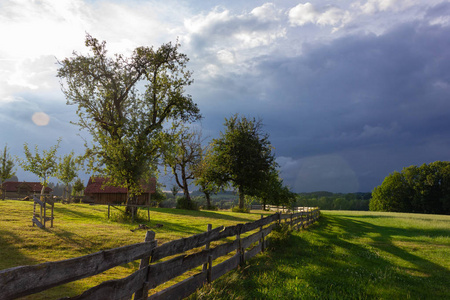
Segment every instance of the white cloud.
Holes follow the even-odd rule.
[[[291,25],[302,26],[308,23],[315,23],[317,20],[319,14],[318,12],[311,3],[308,2],[304,4],[299,4],[290,10],[288,14],[289,14],[289,20],[291,24]]]
[[[350,19],[350,14],[349,12],[336,7],[327,7],[323,9],[317,9],[312,3],[306,2],[308,3],[298,5],[289,10],[288,15],[291,26],[303,26],[309,23],[325,26],[336,26],[346,22]]]
[[[230,51],[226,50],[220,50],[217,52],[217,56],[220,62],[227,64],[232,64],[235,62],[235,58],[234,54]]]
[[[280,20],[281,12],[281,10],[276,8],[276,6],[272,3],[266,3],[262,5],[262,6],[254,8],[251,12],[251,14],[264,21],[276,21]]]

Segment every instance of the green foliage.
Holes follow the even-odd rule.
[[[193,210],[198,210],[198,207],[196,203],[190,199],[183,196],[184,197],[178,197],[177,200],[176,208],[178,209]]]
[[[83,190],[84,192],[85,187],[83,181],[79,178],[78,177],[74,184],[72,188],[72,195],[74,196],[78,196],[82,195]]]
[[[269,175],[266,182],[263,187],[260,188],[258,195],[261,201],[264,205],[268,204],[281,206],[284,205],[290,206],[295,202],[296,198],[296,194],[290,191],[289,188],[283,185],[283,180],[279,176],[278,171],[274,170],[271,170],[268,175]]]
[[[75,179],[78,175],[78,171],[80,170],[80,162],[79,158],[75,157],[73,150],[71,153],[60,158],[55,173],[56,178],[58,178],[61,182],[65,184],[67,191],[69,186]]]
[[[296,195],[296,199],[293,205],[303,207],[318,207],[324,210],[361,210],[365,211],[369,210],[369,204],[371,196],[371,193],[346,193],[348,194],[325,192],[314,192],[312,193],[301,193]]]
[[[14,161],[11,157],[8,151],[7,145],[5,145],[4,150],[0,152],[0,184],[2,185],[5,180],[10,178],[14,176],[15,172],[13,171],[14,165]],[[0,193],[3,195],[4,197],[4,193]]]
[[[161,187],[157,186],[154,194],[152,194],[151,198],[152,202],[156,202],[157,206],[159,207],[161,203],[167,199],[167,195],[162,191]]]
[[[220,134],[220,138],[214,139],[211,146],[210,173],[211,181],[216,183],[220,187],[231,185],[239,191],[239,207],[243,209],[245,195],[257,196],[268,180],[270,172],[276,167],[275,159],[272,151],[272,147],[267,134],[262,132],[262,122],[255,119],[248,119],[245,117],[239,117],[237,114],[225,120],[225,132]]]
[[[27,171],[31,172],[39,177],[43,186],[42,193],[47,186],[49,177],[54,176],[57,170],[57,160],[56,153],[58,148],[61,141],[61,137],[55,146],[51,146],[49,150],[43,150],[42,155],[40,154],[37,144],[35,147],[35,154],[33,155],[30,151],[26,142],[24,146],[25,159],[20,160],[20,164],[23,169]]]
[[[199,161],[194,169],[194,175],[195,179],[194,181],[195,185],[199,187],[199,191],[203,192],[205,196],[207,202],[206,207],[210,210],[213,206],[211,202],[211,195],[215,195],[219,192],[221,188],[215,181],[215,176],[214,167],[212,159],[212,155],[211,146],[206,147],[201,149],[201,156]]]
[[[164,44],[158,49],[143,47],[136,48],[129,59],[119,54],[112,56],[107,55],[106,42],[101,42],[87,34],[86,45],[90,50],[91,55],[84,55],[74,52],[73,58],[67,58],[59,62],[60,66],[58,73],[68,104],[77,105],[78,125],[92,134],[93,144],[87,148],[86,156],[89,160],[88,167],[95,173],[100,173],[109,178],[109,184],[127,188],[132,196],[141,193],[141,181],[147,179],[156,167],[156,160],[167,136],[162,127],[169,121],[193,121],[200,117],[198,108],[189,95],[184,95],[185,87],[192,83],[191,72],[186,70],[187,56],[178,52],[179,44]]]
[[[172,192],[173,197],[176,197],[180,189],[178,185],[173,185],[171,189],[171,194]]]
[[[251,210],[247,207],[246,206],[242,207],[242,208],[238,206],[235,206],[231,208],[232,212],[241,213],[249,213],[250,211]]]
[[[450,214],[450,162],[444,162],[439,161],[429,164],[424,164],[420,167],[412,166],[405,168],[400,172],[395,172],[386,177],[381,185],[375,188],[372,193],[372,199],[370,203],[370,209],[374,211],[408,212],[442,214]]]

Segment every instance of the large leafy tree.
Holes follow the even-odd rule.
[[[179,44],[164,43],[158,50],[151,47],[139,47],[128,57],[118,54],[109,57],[106,48],[106,42],[101,42],[87,34],[86,45],[90,50],[90,54],[84,55],[74,52],[73,57],[61,60],[58,75],[62,82],[62,89],[67,99],[67,103],[78,105],[79,126],[92,134],[93,141],[87,152],[92,159],[90,166],[93,170],[110,178],[109,184],[127,188],[130,195],[128,202],[141,192],[141,183],[152,171],[164,140],[162,132],[164,124],[170,120],[193,121],[200,117],[198,108],[189,95],[185,93],[185,87],[192,83],[191,72],[186,70],[187,56],[178,52]]]
[[[1,185],[0,188],[3,189],[3,184],[5,180],[10,178],[14,176],[15,175],[14,168],[14,160],[10,155],[8,152],[8,148],[5,144],[4,150],[0,152],[0,181]],[[5,193],[2,193],[2,197],[4,200],[5,196]]]
[[[245,202],[245,195],[252,196],[258,196],[261,190],[270,178],[270,174],[276,166],[275,160],[268,134],[262,131],[262,121],[252,118],[241,117],[237,114],[225,120],[225,132],[221,132],[219,138],[212,141],[212,157],[211,161],[212,173],[211,175],[217,185],[222,187],[231,184],[239,193],[239,208],[243,210]]]
[[[56,153],[60,143],[62,139],[58,139],[57,144],[49,148],[49,150],[43,150],[41,155],[37,145],[35,147],[35,153],[33,154],[30,150],[27,143],[24,144],[24,149],[25,159],[20,160],[20,164],[23,169],[32,173],[39,177],[42,185],[41,195],[43,195],[48,184],[49,177],[55,176],[57,169],[57,158]]]
[[[385,178],[381,185],[375,188],[372,193],[372,198],[369,205],[370,210],[425,213],[450,214],[450,162],[444,162],[439,161],[428,164],[424,164],[420,167],[412,166],[405,168],[400,172],[394,172]]]

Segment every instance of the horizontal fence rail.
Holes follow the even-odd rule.
[[[59,285],[99,274],[114,267],[140,259],[139,270],[124,278],[106,281],[87,290],[78,296],[61,298],[74,300],[87,299],[130,299],[134,294],[134,299],[181,299],[190,295],[204,284],[211,282],[237,267],[264,250],[267,246],[268,241],[267,237],[278,224],[287,224],[292,229],[299,229],[310,225],[319,218],[320,213],[318,208],[309,208],[302,211],[290,214],[275,213],[256,221],[227,227],[222,226],[212,229],[208,225],[208,231],[185,238],[171,241],[158,246],[154,231],[148,231],[144,242],[113,249],[107,250],[76,258],[53,262],[49,262],[31,266],[21,266],[0,271],[0,299],[12,299],[37,293]],[[202,271],[161,291],[148,296],[150,290],[189,271],[203,265]],[[211,249],[210,242],[219,241],[231,237],[236,237],[231,241],[225,241]],[[213,265],[214,260],[229,254],[235,252],[231,257],[222,262]],[[190,254],[184,252],[201,247],[205,248]],[[165,257],[170,259],[162,261]]]

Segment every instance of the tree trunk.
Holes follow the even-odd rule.
[[[45,200],[44,193],[45,195],[45,185],[43,184],[42,186],[40,198],[40,199],[43,203]]]
[[[239,209],[243,209],[245,205],[245,199],[244,190],[242,186],[239,186]]]
[[[204,192],[206,198],[207,204],[207,209],[211,209],[212,208],[211,204],[210,193]]]
[[[126,215],[131,216],[136,216],[137,211],[137,207],[131,205],[135,205],[137,202],[137,195],[133,194],[127,196],[127,204],[125,212]]]

